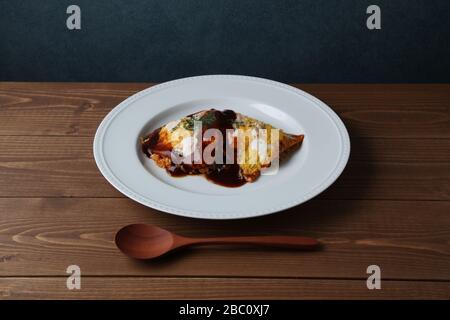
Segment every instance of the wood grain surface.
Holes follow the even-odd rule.
[[[0,298],[7,299],[122,299],[126,297],[130,299],[264,299],[362,299],[366,300],[383,299],[447,299],[450,283],[446,282],[411,281],[396,281],[384,280],[382,290],[367,290],[364,280],[290,279],[224,278],[196,278],[120,277],[83,277],[81,284],[81,290],[66,290],[66,278],[59,277],[39,278],[0,278]]]
[[[300,84],[296,86],[313,94],[331,106],[343,120],[351,133],[352,151],[348,166],[339,180],[316,199],[281,213],[258,218],[235,221],[208,221],[173,216],[144,207],[124,197],[106,182],[97,169],[92,154],[93,135],[99,123],[112,108],[130,95],[151,84],[69,83],[0,83],[0,299],[145,298],[260,298],[264,299],[337,298],[389,299],[410,298],[450,298],[450,85],[312,85]],[[128,259],[119,252],[113,242],[114,233],[127,223],[154,223],[178,233],[193,236],[260,235],[301,235],[317,237],[325,244],[320,252],[297,252],[256,248],[195,248],[151,262],[140,262]],[[65,288],[66,267],[75,263],[82,268],[82,291],[70,291]],[[380,265],[382,272],[382,290],[366,289],[366,267],[373,264]]]

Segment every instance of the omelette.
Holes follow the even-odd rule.
[[[205,175],[208,180],[227,187],[237,187],[249,182],[254,182],[260,176],[262,171],[269,168],[282,157],[301,146],[304,138],[303,134],[295,135],[286,133],[282,130],[275,128],[269,124],[230,110],[222,110],[210,109],[198,112],[170,122],[141,138],[142,151],[160,167],[164,169],[171,175],[176,177],[190,175]]]

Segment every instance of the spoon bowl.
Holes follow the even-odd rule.
[[[139,259],[149,259],[158,257],[172,250],[175,242],[176,235],[164,229],[148,224],[131,224],[119,230],[116,235],[115,240],[117,247],[128,256]]]

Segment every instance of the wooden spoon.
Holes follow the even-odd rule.
[[[212,244],[235,245],[253,245],[308,250],[314,249],[319,246],[319,242],[313,238],[294,236],[257,236],[235,237],[192,238],[184,237],[153,225],[145,224],[131,224],[118,231],[115,238],[116,246],[125,254],[131,257],[139,259],[150,259],[158,257],[178,248],[185,247],[192,245],[208,245]]]

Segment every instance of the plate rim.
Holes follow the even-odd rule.
[[[112,109],[102,120],[96,131],[93,142],[93,151],[94,159],[99,170],[106,180],[115,188],[120,192],[131,199],[141,204],[154,209],[175,215],[194,218],[221,220],[251,218],[270,214],[285,210],[301,204],[313,198],[323,192],[335,182],[342,173],[346,166],[350,155],[350,140],[348,132],[344,124],[338,115],[326,104],[319,99],[308,93],[293,86],[276,81],[252,76],[223,74],[216,74],[214,75],[205,75],[182,78],[158,84],[140,91],[128,97]],[[253,211],[249,210],[244,214],[237,215],[232,213],[228,213],[208,211],[208,216],[202,211],[198,211],[190,209],[184,209],[168,206],[159,202],[140,195],[131,189],[116,177],[106,163],[102,150],[102,146],[103,138],[110,124],[114,118],[136,100],[147,95],[182,83],[201,79],[217,79],[244,80],[266,84],[284,89],[301,96],[309,100],[324,111],[330,118],[336,126],[341,138],[342,146],[342,151],[340,157],[336,166],[332,173],[324,181],[309,192],[288,202],[284,205],[274,208],[269,206],[266,210]]]

